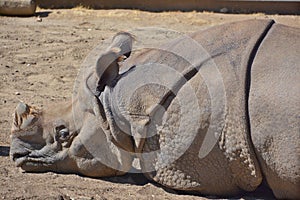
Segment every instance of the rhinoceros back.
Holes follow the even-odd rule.
[[[275,193],[276,197],[287,198],[300,198],[300,157],[300,146],[299,142],[300,136],[300,39],[300,29],[289,27],[283,25],[275,24],[270,30],[259,47],[252,66],[251,73],[251,84],[249,100],[249,108],[252,140],[265,176],[268,183]]]

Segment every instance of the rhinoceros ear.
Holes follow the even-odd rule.
[[[118,53],[114,52],[117,50],[112,50],[103,54],[98,60],[96,66],[96,72],[99,79],[97,90],[100,92],[101,92],[105,89],[104,88],[106,85],[111,86],[113,85],[113,82],[119,74],[119,66],[118,62],[120,58],[119,57]]]
[[[134,38],[132,35],[126,32],[119,32],[114,36],[111,44],[107,49],[105,53],[101,56],[100,57],[97,62],[96,71],[99,78],[98,87],[98,91],[101,92],[104,90],[105,85],[112,86],[114,81],[119,74],[119,62],[123,61],[124,60],[131,55],[132,45]]]
[[[131,53],[132,49],[132,45],[134,40],[135,40],[133,35],[127,32],[119,32],[113,37],[111,45],[106,49],[109,50],[116,48],[117,48],[121,50],[118,52],[120,56],[125,56],[125,58],[129,57]]]

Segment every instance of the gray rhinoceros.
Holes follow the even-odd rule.
[[[187,36],[181,37],[157,48],[149,48],[130,54],[133,38],[129,33],[120,33],[115,36],[110,46],[87,59],[85,67],[80,75],[72,102],[55,106],[43,111],[23,103],[17,106],[12,127],[10,156],[17,166],[27,171],[38,172],[51,171],[63,173],[75,173],[92,177],[99,177],[121,175],[131,170],[133,159],[139,159],[142,173],[150,179],[168,188],[206,195],[232,196],[244,191],[254,191],[265,180],[276,197],[294,199],[300,198],[299,141],[300,121],[300,33],[299,29],[278,24],[271,20],[249,20],[216,26]]]

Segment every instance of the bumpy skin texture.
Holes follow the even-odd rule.
[[[299,146],[297,142],[299,138],[299,96],[298,92],[299,68],[299,42],[295,42],[299,36],[299,30],[274,24],[272,20],[250,20],[222,25],[182,37],[158,48],[149,48],[131,56],[131,49],[133,38],[130,34],[120,33],[115,36],[110,46],[105,51],[96,48],[87,59],[76,84],[72,102],[68,105],[56,105],[56,109],[40,111],[22,103],[16,109],[12,131],[11,156],[18,166],[27,171],[50,171],[76,173],[94,177],[121,175],[129,171],[134,157],[138,157],[141,162],[142,172],[149,178],[169,188],[202,194],[226,196],[235,195],[242,191],[253,191],[262,183],[263,175],[276,196],[280,198],[299,198],[297,191],[299,184]]]
[[[149,152],[160,149],[156,156],[150,157],[142,157],[144,170],[155,169],[157,171],[146,174],[151,178],[164,185],[175,189],[196,191],[206,194],[228,195],[235,194],[241,189],[249,191],[255,190],[262,180],[260,169],[251,145],[247,124],[246,111],[246,74],[250,57],[256,43],[273,21],[248,21],[228,24],[212,28],[203,32],[194,33],[191,37],[178,39],[164,46],[160,50],[151,49],[130,58],[125,62],[124,66],[137,65],[127,75],[121,78],[113,89],[115,104],[124,110],[119,113],[125,113],[129,110],[128,116],[124,116],[131,123],[131,130],[136,130],[145,117],[149,117],[149,122],[144,129],[156,132],[156,137],[151,137],[146,139],[143,152]],[[164,77],[159,77],[155,74],[143,78],[142,82],[160,82],[171,88],[177,88],[178,92],[173,100],[162,103],[167,111],[161,116],[157,117],[150,112],[146,112],[160,103],[162,98],[166,98],[168,89],[155,84],[143,86],[132,96],[130,90],[141,83],[130,81],[156,70],[152,63],[158,63],[172,68],[182,75],[196,69],[195,75],[186,76],[188,82],[176,82],[176,76],[167,70],[160,69]],[[220,141],[215,143],[212,151],[204,158],[198,158],[199,151],[211,121],[211,94],[216,99],[224,99],[224,110],[218,111],[218,126],[213,134],[221,134]],[[186,121],[190,121],[199,115],[198,123],[192,124],[181,124],[185,127],[182,131],[178,131],[183,115]],[[173,163],[164,167],[165,162],[175,157],[179,158]],[[199,104],[199,113],[193,113],[195,106],[194,104]],[[221,86],[225,87],[223,93],[218,91]],[[161,121],[157,121],[158,117],[165,121],[163,127]],[[188,109],[184,111],[180,103],[185,105]],[[216,77],[220,75],[222,80],[218,82]],[[205,87],[209,81],[212,88]],[[134,100],[128,100],[128,94]],[[130,115],[138,116],[133,119]],[[193,141],[190,147],[189,140]],[[125,102],[131,102],[127,106]],[[149,133],[143,134],[149,137]],[[180,154],[180,150],[185,153]],[[149,163],[149,159],[154,160]],[[212,90],[216,91],[213,95]],[[221,38],[217,37],[222,34]]]
[[[300,136],[300,131],[299,127],[300,119],[300,71],[299,67],[300,61],[300,42],[299,40],[300,30],[282,25],[275,24],[266,36],[261,45],[254,60],[251,72],[251,83],[249,103],[249,109],[252,140],[265,177],[277,198],[292,198],[296,199],[300,197],[300,146],[299,142]]]

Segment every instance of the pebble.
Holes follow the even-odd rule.
[[[19,92],[15,92],[15,95],[20,95],[22,93]]]
[[[39,15],[36,19],[37,22],[42,22],[42,19]]]
[[[227,13],[229,11],[227,7],[226,9],[225,7],[219,10],[221,11],[219,12],[223,13]]]
[[[63,195],[58,195],[57,198],[57,200],[70,200],[71,198],[67,195],[61,194]]]

